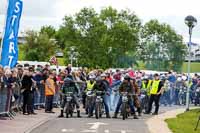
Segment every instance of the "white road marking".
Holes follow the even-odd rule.
[[[109,133],[109,130],[105,130],[104,133]]]
[[[114,130],[115,132],[126,133],[132,133],[136,131],[131,130]]]
[[[93,123],[87,123],[90,125],[94,125],[90,127],[90,129],[95,130],[97,130],[98,129],[100,125],[109,125],[106,123],[97,122]]]
[[[67,132],[67,129],[63,129],[60,131],[64,132]]]
[[[73,129],[63,129],[60,131],[65,132],[75,132],[75,130]]]
[[[82,132],[85,133],[83,132],[88,133],[96,133],[96,130],[84,130],[80,132]]]

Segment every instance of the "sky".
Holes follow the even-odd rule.
[[[188,28],[184,22],[184,18],[188,15],[192,15],[197,18],[199,22],[193,31],[193,39],[192,37],[193,42],[200,43],[200,7],[199,9],[200,1],[198,0],[23,0],[24,4],[24,7],[20,25],[20,31],[23,32],[27,30],[38,30],[44,25],[51,25],[57,28],[62,24],[62,18],[66,15],[72,15],[79,11],[82,7],[92,7],[98,12],[103,8],[110,6],[119,10],[127,8],[136,13],[143,23],[147,22],[152,19],[157,19],[161,22],[163,22],[171,25],[179,34],[183,35],[185,41],[189,40],[188,39]],[[3,30],[5,18],[7,0],[0,0],[0,32],[4,31]]]

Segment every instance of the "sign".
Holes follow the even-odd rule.
[[[1,59],[1,64],[3,67],[8,66],[11,68],[15,67],[16,63],[17,65],[18,57],[18,33],[20,20],[23,6],[23,4],[22,0],[8,0],[8,4],[6,20],[5,29],[4,35],[2,39],[1,50],[1,56],[0,61]]]
[[[58,61],[56,57],[54,56],[50,58],[49,62],[52,64],[57,65],[58,63]]]

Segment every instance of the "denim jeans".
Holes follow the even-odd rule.
[[[109,111],[109,107],[106,101],[106,95],[104,95],[102,96],[103,100],[103,102],[105,109],[105,111],[108,115]],[[95,107],[95,101],[93,105],[91,108],[91,112],[90,113],[92,114]]]
[[[128,105],[129,105],[132,113],[135,113],[134,104],[132,103],[134,103],[132,98],[131,97],[128,101]],[[122,104],[122,96],[120,96],[118,103],[116,108],[115,113],[118,113]]]
[[[111,100],[112,90],[110,88],[108,92],[110,94],[108,95],[104,95],[103,98],[105,99],[105,103],[106,103],[110,112],[111,108]]]

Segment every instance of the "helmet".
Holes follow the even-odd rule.
[[[68,75],[67,77],[69,80],[73,80],[73,76],[72,75]]]
[[[178,77],[177,80],[178,81],[180,82],[182,79],[181,77]]]
[[[186,76],[182,76],[182,78],[185,82],[187,79],[187,77]]]
[[[104,73],[103,73],[99,76],[104,77],[108,76]]]
[[[94,75],[89,75],[89,79],[95,79],[97,77]]]
[[[148,80],[150,78],[146,75],[141,79],[144,80]]]
[[[166,80],[166,77],[165,76],[161,76],[160,80],[161,79],[162,80]]]
[[[130,80],[130,77],[127,73],[124,78],[124,80]]]

